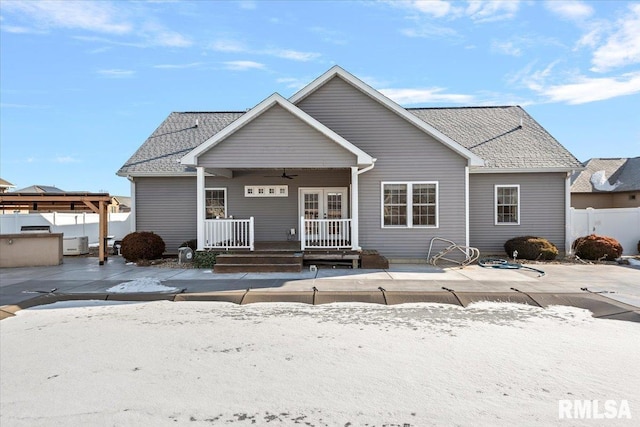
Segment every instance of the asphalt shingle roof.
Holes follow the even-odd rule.
[[[500,107],[424,108],[409,108],[408,111],[485,160],[487,168],[511,168],[515,169],[544,168],[581,168],[581,163],[519,106]],[[179,163],[180,159],[190,151],[243,115],[245,112],[173,112],[165,120],[123,166],[118,172],[119,175],[154,174],[171,174],[195,171]]]
[[[612,191],[616,192],[633,191],[640,191],[640,156],[633,158],[593,158],[584,163],[584,170],[572,176],[571,192],[576,193],[581,193],[602,192],[596,189],[591,181],[592,175],[597,172],[603,171],[608,182],[611,186],[618,184]]]
[[[568,168],[581,167],[581,163],[522,108],[518,106],[503,106],[497,107],[420,108],[411,108],[407,110],[485,160],[485,168]]]
[[[144,143],[121,168],[118,172],[119,175],[152,174],[167,174],[196,171],[194,169],[180,164],[180,159],[193,149],[223,129],[238,118],[242,116],[245,112],[173,112],[168,116]]]

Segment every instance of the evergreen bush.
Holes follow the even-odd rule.
[[[592,234],[588,236],[580,237],[573,242],[572,247],[578,257],[590,260],[605,260],[612,261],[618,258],[622,255],[623,249],[620,243],[614,238]]]
[[[513,257],[514,251],[517,251],[517,258],[529,260],[552,260],[556,258],[559,252],[557,248],[554,244],[543,238],[532,236],[519,236],[511,239],[504,243],[504,247],[505,251],[509,257]]]
[[[122,241],[121,254],[125,259],[131,262],[136,262],[142,260],[151,260],[161,258],[165,250],[165,244],[162,238],[158,235],[152,232],[142,232],[134,232],[126,235]]]

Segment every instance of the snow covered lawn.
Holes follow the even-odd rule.
[[[140,425],[157,426],[192,425],[424,426],[437,425],[489,426],[590,425],[638,425],[640,418],[640,323],[593,319],[586,310],[557,306],[546,310],[523,305],[492,303],[479,303],[466,308],[451,305],[417,304],[386,306],[359,304],[336,304],[313,306],[294,304],[260,304],[240,306],[225,303],[189,302],[114,303],[85,301],[58,303],[18,312],[17,317],[3,320],[0,329],[0,426]],[[632,419],[577,420],[559,419],[560,399],[627,402]]]

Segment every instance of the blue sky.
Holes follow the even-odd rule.
[[[521,105],[581,161],[594,157],[628,157],[640,155],[640,2],[484,1],[463,2],[417,1],[281,1],[19,1],[3,0],[0,4],[0,176],[20,188],[35,184],[54,185],[66,191],[106,191],[116,195],[129,195],[129,181],[114,174],[171,111],[240,111],[251,107],[276,91],[287,98],[336,63],[404,106]]]

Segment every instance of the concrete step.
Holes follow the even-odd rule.
[[[235,264],[228,263],[222,264],[216,263],[213,270],[217,273],[238,273],[261,272],[302,272],[302,264],[301,262],[297,264],[290,263],[286,264],[279,263],[273,264],[263,263],[253,264],[249,263]]]
[[[216,264],[302,264],[303,259],[302,254],[261,254],[221,254],[216,257]]]

